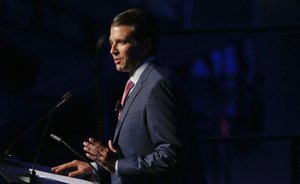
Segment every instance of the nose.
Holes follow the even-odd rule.
[[[116,44],[111,44],[110,54],[114,55],[118,54],[118,50],[117,49]]]

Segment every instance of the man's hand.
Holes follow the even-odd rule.
[[[67,163],[51,168],[52,172],[59,174],[60,173],[70,170],[70,173],[69,171],[68,176],[73,177],[78,177],[90,175],[92,174],[92,167],[87,163],[82,161],[74,160],[72,161]]]
[[[99,164],[105,169],[110,172],[115,172],[115,164],[118,159],[118,156],[117,149],[114,148],[111,140],[109,140],[108,145],[108,147],[104,146],[98,141],[94,140],[93,138],[89,138],[88,141],[83,143],[84,147],[84,149],[87,153],[86,152],[86,156],[92,160],[93,160]]]

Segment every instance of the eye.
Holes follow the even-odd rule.
[[[117,43],[120,45],[124,45],[130,42],[127,41],[129,40],[122,40]]]
[[[118,45],[125,45],[127,43],[123,42],[119,42]]]
[[[109,41],[109,42],[111,46],[114,45],[119,46],[117,45],[122,46],[123,46],[127,44],[135,44],[130,40],[124,39],[126,40],[116,40],[115,42],[113,41]]]

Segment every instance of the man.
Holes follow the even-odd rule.
[[[199,157],[197,148],[194,143],[196,139],[192,135],[191,122],[189,121],[190,111],[186,95],[182,86],[178,79],[169,71],[155,65],[156,58],[159,42],[159,27],[155,20],[148,14],[142,10],[138,9],[130,9],[116,16],[112,22],[111,26],[109,39],[111,46],[110,52],[113,58],[117,71],[128,73],[133,84],[128,96],[122,100],[122,107],[119,119],[113,140],[109,140],[107,147],[92,138],[83,143],[86,156],[95,162],[99,172],[103,169],[111,173],[111,182],[114,184],[130,184],[137,183],[144,184],[193,183],[204,183],[199,165],[193,158]],[[92,174],[92,169],[87,163],[75,160],[71,162],[52,168],[52,172],[59,173],[69,168],[77,169],[69,174],[69,176],[88,175]]]

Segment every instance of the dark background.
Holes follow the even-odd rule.
[[[291,183],[293,171],[299,174],[297,168],[290,168],[294,164],[289,140],[242,141],[218,144],[205,142],[208,137],[223,138],[230,136],[283,135],[299,134],[300,128],[299,106],[300,80],[300,0],[294,0],[166,0],[112,0],[108,1],[84,0],[0,0],[0,7],[0,147],[0,152],[4,151],[14,139],[45,114],[62,96],[65,92],[70,91],[73,95],[72,99],[53,114],[49,131],[61,136],[78,151],[82,153],[82,142],[89,137],[94,137],[105,142],[111,139],[116,121],[114,110],[115,103],[121,96],[127,75],[116,72],[106,41],[102,47],[99,43],[102,37],[107,34],[110,22],[115,15],[126,9],[136,7],[144,8],[153,13],[160,21],[162,29],[161,49],[159,55],[161,64],[173,70],[186,82],[195,114],[201,154],[210,184],[256,184],[265,183],[282,184]],[[24,136],[12,149],[12,153],[23,161],[32,162],[36,152],[45,125],[45,121]],[[76,158],[67,148],[47,137],[38,162],[40,164],[51,166]]]

